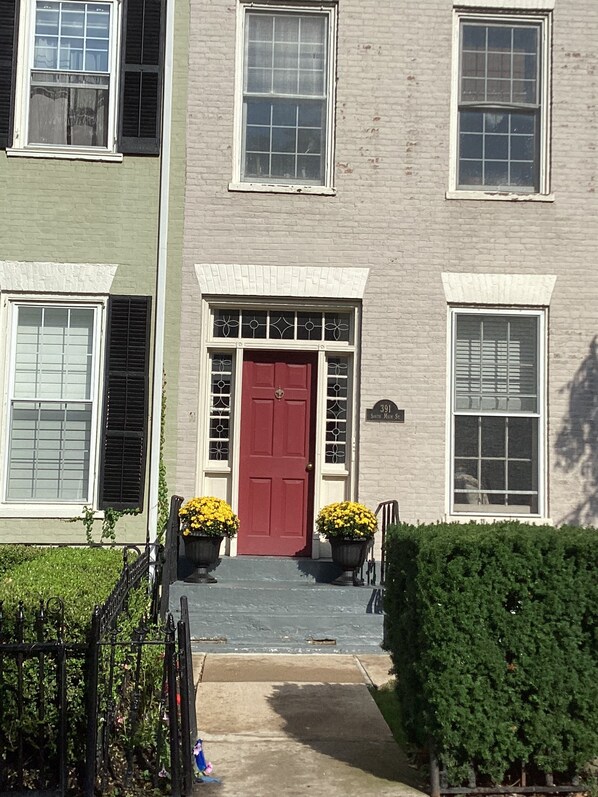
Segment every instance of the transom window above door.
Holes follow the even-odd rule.
[[[272,309],[260,310],[235,308],[233,309],[216,309],[213,313],[213,337],[218,338],[237,338],[255,340],[261,339],[267,340],[351,342],[353,338],[353,317],[352,313],[334,312],[279,310]]]
[[[321,187],[330,186],[332,177],[331,152],[333,97],[332,45],[334,24],[333,7],[322,6],[316,10],[289,7],[257,6],[253,4],[241,7],[243,44],[242,84],[238,92],[238,146],[233,184],[287,186]]]

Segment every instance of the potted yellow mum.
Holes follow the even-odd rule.
[[[330,541],[333,561],[340,565],[344,572],[332,583],[338,585],[360,585],[356,576],[356,572],[364,563],[368,546],[377,529],[377,519],[374,513],[362,504],[350,501],[343,501],[330,504],[321,509],[316,519],[316,526],[319,532]]]
[[[222,499],[210,496],[192,498],[183,504],[179,511],[179,516],[181,523],[181,531],[185,547],[185,554],[195,565],[196,571],[185,580],[192,583],[216,583],[216,579],[208,574],[208,569],[218,560],[221,543],[224,537],[233,538],[239,529],[239,519],[227,502]]]

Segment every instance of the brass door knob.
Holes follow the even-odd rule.
[[[306,466],[305,470],[308,472],[314,471],[313,470],[313,463],[308,463]]]

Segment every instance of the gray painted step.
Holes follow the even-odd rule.
[[[222,582],[240,581],[273,581],[311,583],[329,583],[341,573],[340,568],[330,560],[317,560],[298,558],[245,556],[231,557],[223,556],[212,570],[213,574]],[[179,578],[184,580],[192,571],[192,565],[184,556],[184,549],[181,547],[181,556],[179,560]]]
[[[178,618],[181,594],[187,596],[189,606],[191,633],[194,651],[230,652],[359,653],[380,653],[383,630],[383,616],[381,612],[382,591],[374,587],[339,587],[315,582],[308,577],[303,580],[281,581],[279,577],[284,568],[279,569],[275,564],[272,571],[260,581],[233,580],[229,572],[218,571],[219,583],[211,585],[177,582],[171,586],[171,611]]]

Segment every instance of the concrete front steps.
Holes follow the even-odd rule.
[[[201,584],[185,583],[183,579],[190,573],[190,566],[184,558],[179,561],[179,580],[171,588],[170,606],[175,617],[179,615],[180,595],[188,597],[193,652],[277,653],[380,653],[383,633],[382,590],[377,586],[339,587],[330,583],[340,572],[333,562],[269,557],[223,557],[213,573],[218,580],[218,584]]]

